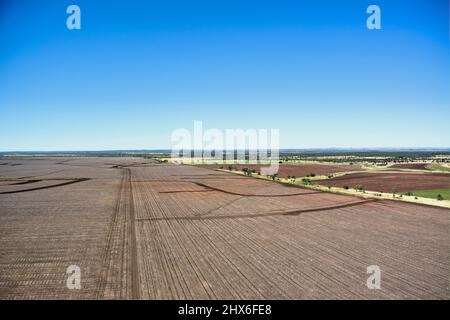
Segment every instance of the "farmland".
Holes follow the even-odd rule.
[[[430,198],[435,199],[440,195],[441,195],[442,199],[445,200],[450,200],[450,188],[444,188],[440,189],[419,190],[418,190],[411,193],[415,196]]]
[[[450,175],[443,173],[412,173],[403,172],[399,173],[393,172],[364,172],[362,173],[352,173],[326,180],[321,180],[315,181],[319,184],[328,186],[341,187],[347,186],[351,188],[358,185],[362,186],[367,190],[383,192],[403,192],[441,188],[450,188]]]
[[[394,299],[449,299],[450,258],[449,211],[442,208],[328,193],[199,167],[172,164],[136,157],[86,157],[64,158],[41,157],[33,159],[3,159],[0,170],[0,298],[27,299],[45,298],[82,299]],[[382,290],[368,290],[366,268],[371,265],[378,265],[382,272]],[[66,267],[77,264],[81,270],[81,290],[71,290],[66,287]]]
[[[402,163],[400,164],[395,164],[390,166],[390,168],[401,169],[410,169],[423,170],[427,170],[428,163]]]
[[[361,165],[337,164],[334,165],[330,164],[303,164],[299,165],[283,164],[279,166],[278,177],[285,178],[290,176],[301,177],[307,176],[312,174],[317,175],[324,175],[336,173],[341,172],[346,172],[357,171],[361,170]],[[259,165],[255,164],[242,164],[238,165],[205,165],[201,167],[212,169],[227,169],[231,166],[232,169],[238,171],[247,168],[250,170],[255,170],[255,172],[261,172],[261,168],[266,166]]]

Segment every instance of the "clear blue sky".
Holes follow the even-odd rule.
[[[450,96],[449,9],[447,0],[334,1],[313,0],[303,1],[164,0],[156,1],[90,1],[86,0],[34,1],[0,1],[0,150],[91,150],[171,148],[170,134],[176,127],[192,129],[194,120],[203,120],[205,128],[279,128],[281,146],[285,148],[336,147],[450,147]],[[371,31],[366,28],[366,7],[372,3],[381,6],[382,30]],[[71,31],[66,28],[66,7],[71,4],[79,5],[82,12],[82,29]]]

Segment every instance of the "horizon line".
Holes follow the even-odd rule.
[[[450,147],[317,147],[299,148],[278,148],[279,151],[329,151],[333,150],[340,151],[416,151],[450,151]],[[136,152],[172,152],[172,149],[158,148],[152,149],[96,149],[98,150],[89,149],[69,150],[71,149],[61,150],[14,150],[8,151],[4,150],[0,150],[0,154],[26,153],[30,154],[31,153],[103,153]],[[191,149],[191,151],[211,151],[215,149]],[[240,151],[243,149],[224,149],[223,152],[236,151]]]

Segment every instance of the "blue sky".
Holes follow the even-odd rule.
[[[178,128],[192,129],[194,120],[202,120],[205,128],[279,128],[281,148],[339,147],[449,147],[450,94],[449,11],[447,0],[335,1],[312,0],[306,1],[236,1],[232,0],[198,1],[100,1],[75,0],[67,1],[21,1],[1,1],[0,11],[0,150],[93,150],[170,148],[173,144],[170,140],[171,132]],[[75,3],[81,7],[82,30],[66,29],[66,7]],[[382,30],[368,30],[366,9],[372,3],[381,7]]]

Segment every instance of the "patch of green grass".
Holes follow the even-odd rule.
[[[413,191],[412,194],[413,196],[437,199],[437,198],[439,194],[442,196],[443,200],[450,200],[450,188],[443,188],[441,189],[435,189],[423,190]],[[409,193],[402,193],[405,195],[409,195]]]
[[[443,166],[438,164],[431,164],[426,167],[431,170],[436,170],[441,171],[450,172],[450,168],[448,167]]]

